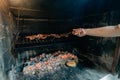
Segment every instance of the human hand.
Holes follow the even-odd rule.
[[[78,37],[82,37],[86,35],[86,33],[85,29],[81,28],[77,28],[79,29],[73,29],[72,34],[78,36]]]

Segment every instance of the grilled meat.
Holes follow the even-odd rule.
[[[38,39],[42,39],[42,40],[47,38],[48,37],[60,38],[65,37],[69,37],[69,35],[64,33],[65,34],[40,34],[28,36],[25,37],[30,40]]]
[[[31,35],[33,36],[26,36],[27,39],[32,40],[36,39],[36,35]]]
[[[37,37],[35,38],[40,39],[46,39],[48,35],[46,34],[39,34],[35,36]]]

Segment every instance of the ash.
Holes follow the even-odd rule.
[[[66,65],[66,62],[70,60],[75,60],[77,64],[78,62],[78,57],[72,54],[72,53],[60,51],[58,51],[52,54],[46,54],[44,53],[25,62],[25,65],[22,72],[17,73],[13,73],[14,75],[14,79],[12,80],[98,80],[107,74],[103,69],[98,69],[98,70],[86,68],[81,65],[78,65],[74,67],[70,67]]]

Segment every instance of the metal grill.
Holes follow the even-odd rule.
[[[78,42],[79,40],[79,38],[75,36],[71,35],[69,37],[57,38],[49,37],[43,40],[39,39],[30,40],[25,38],[25,36],[28,36],[25,34],[23,35],[19,35],[19,37],[15,42],[14,50],[16,51],[20,51],[21,52],[22,51],[35,49],[39,48],[38,49],[42,47],[46,46],[46,47],[50,45],[51,46],[59,46],[57,45],[63,46],[63,44],[66,45],[70,45],[68,46],[75,44],[77,40]]]

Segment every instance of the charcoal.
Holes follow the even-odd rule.
[[[67,68],[65,65],[65,63],[69,58],[64,59],[59,57],[60,54],[62,56],[68,53],[69,52],[65,51],[67,52],[59,51],[57,52],[56,52],[52,54],[46,54],[44,53],[34,58],[33,58],[30,60],[26,62],[25,61],[25,65],[23,71],[24,76],[27,76],[24,78],[31,77],[31,79],[35,78],[40,80],[41,79],[41,80],[45,78],[41,78],[43,77],[47,74],[47,75],[50,74],[54,74],[55,72],[60,70],[61,69],[66,67]],[[50,77],[54,75],[49,75],[49,77],[47,76],[46,75],[45,79],[51,78],[52,79],[54,78]],[[36,64],[39,63],[40,62],[39,68],[36,68]],[[65,72],[60,73],[63,74],[65,74]],[[64,80],[66,79],[65,77]]]
[[[69,53],[70,55],[74,56],[76,56],[71,53],[71,54],[69,52],[65,51],[66,52],[62,51],[58,51],[58,52],[47,54],[44,53],[31,59],[24,63],[26,64],[23,68],[23,72],[22,70],[21,74],[15,74],[16,76],[15,75],[16,79],[14,80],[100,80],[98,79],[92,79],[91,77],[91,73],[88,72],[89,70],[88,71],[81,68],[83,67],[75,66],[77,67],[72,67],[66,66],[65,62],[66,64],[66,60],[67,61],[72,59],[73,61],[72,57],[65,58],[67,57],[63,55],[67,55]],[[41,64],[38,64],[39,62]],[[37,63],[38,65],[36,66]],[[76,57],[77,59],[77,56]]]

